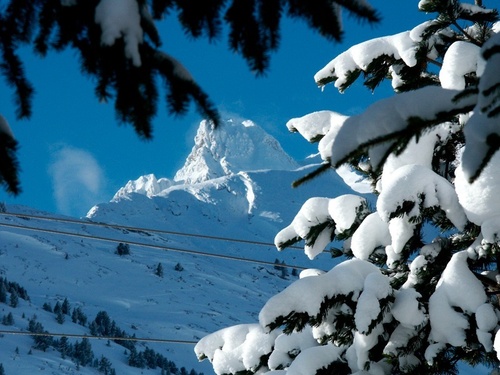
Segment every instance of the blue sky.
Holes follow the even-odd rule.
[[[92,205],[110,200],[116,191],[128,181],[153,172],[158,177],[172,178],[182,165],[192,146],[196,129],[202,118],[193,109],[186,115],[178,118],[168,115],[162,105],[154,124],[154,140],[148,141],[139,140],[131,126],[117,125],[112,103],[100,104],[94,96],[92,82],[86,77],[81,76],[76,56],[73,51],[49,54],[44,60],[33,56],[27,49],[23,52],[28,76],[36,88],[32,119],[20,121],[15,119],[12,92],[2,81],[0,92],[2,107],[0,111],[8,120],[20,145],[18,156],[21,166],[22,193],[16,198],[0,190],[0,202],[25,205],[46,211],[74,216],[84,216]],[[322,91],[317,88],[313,80],[313,74],[334,57],[354,44],[379,36],[394,34],[406,30],[431,17],[417,12],[417,2],[387,1],[369,1],[382,15],[382,23],[372,26],[345,15],[345,37],[341,44],[329,42],[311,30],[301,21],[286,19],[282,27],[282,37],[279,51],[272,56],[270,69],[264,77],[257,77],[251,73],[242,57],[228,50],[226,34],[217,43],[210,43],[205,39],[196,40],[186,39],[175,18],[169,17],[159,26],[163,37],[163,50],[180,60],[187,68],[223,114],[234,114],[254,121],[279,140],[285,150],[299,160],[316,151],[316,146],[307,144],[298,134],[289,134],[284,124],[289,119],[318,110],[329,109],[349,115],[359,113],[377,98],[391,94],[387,86],[374,95],[362,87],[356,87],[341,95],[331,86]]]

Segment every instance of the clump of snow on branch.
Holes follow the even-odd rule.
[[[356,311],[354,316],[356,325],[356,327],[360,333],[367,334],[371,331],[371,325],[378,319],[380,314],[382,313],[379,300],[388,298],[392,294],[392,290],[389,278],[379,273],[371,273],[366,277],[363,290],[359,297]]]
[[[353,195],[344,195],[333,199],[316,197],[306,201],[289,226],[281,230],[276,236],[274,242],[276,246],[280,250],[292,244],[301,240],[305,240],[305,252],[310,259],[312,259],[322,252],[325,248],[332,240],[335,235],[350,229],[360,216],[364,216],[367,212],[367,204],[366,199]],[[311,231],[315,228],[316,235],[311,235]]]
[[[477,73],[479,55],[480,47],[468,42],[458,41],[451,45],[444,56],[442,68],[439,73],[440,82],[442,87],[448,89],[464,89],[466,84],[465,79],[465,75],[472,73]]]
[[[270,353],[274,345],[274,341],[280,333],[279,329],[267,335],[259,324],[243,324],[220,330],[205,337],[198,342],[194,349],[196,354],[199,359],[208,358],[212,363],[215,371],[218,375],[248,370],[255,372],[261,365],[261,357]]]
[[[328,82],[335,80],[335,87],[340,88],[347,82],[347,78],[349,74],[357,70],[366,70],[367,66],[376,58],[383,55],[392,56],[397,59],[401,59],[409,66],[414,66],[417,61],[415,57],[416,50],[416,46],[414,42],[410,37],[410,32],[408,31],[402,33],[390,36],[373,39],[363,43],[354,46],[338,56],[315,74],[314,78],[317,83],[322,86],[326,80]]]
[[[125,54],[127,58],[130,58],[135,66],[141,66],[141,59],[139,51],[139,45],[143,40],[143,31],[141,27],[141,20],[139,10],[139,6],[136,0],[101,0],[96,8],[95,15],[95,22],[99,24],[102,30],[101,39],[102,44],[110,46],[114,44],[117,39],[123,37],[125,44]]]
[[[489,353],[493,348],[493,337],[492,333],[495,329],[498,323],[498,318],[493,307],[490,303],[485,303],[476,308],[476,322],[477,326],[476,333],[479,341],[484,347]]]
[[[445,213],[447,218],[459,229],[463,229],[467,221],[452,184],[428,168],[417,165],[409,165],[397,169],[393,174],[391,183],[384,188],[377,201],[377,210],[382,219],[389,222],[389,229],[391,233],[393,249],[396,253],[400,252],[407,241],[413,234],[413,230],[416,224],[421,222],[422,209],[434,207],[440,207]],[[411,206],[405,214],[394,219],[395,213],[403,208],[406,202]],[[391,226],[395,219],[400,219],[400,225]]]
[[[496,154],[485,168],[480,176],[472,183],[468,180],[468,176],[464,170],[464,164],[460,164],[456,171],[455,186],[460,203],[463,207],[469,220],[478,225],[482,225],[486,221],[500,215],[500,201],[498,198],[498,192],[500,188],[500,181],[498,177],[500,174],[500,154]]]
[[[454,100],[459,92],[458,90],[448,90],[435,86],[428,86],[419,90],[402,93],[393,97],[378,101],[361,114],[347,119],[332,142],[321,156],[325,158],[329,157],[334,165],[340,164],[349,155],[362,147],[366,147],[376,141],[381,141],[390,137],[397,138],[399,134],[405,131],[411,118],[419,118],[423,120],[432,120],[439,113],[465,107],[473,103],[473,97],[466,98],[458,102]],[[371,165],[375,168],[379,168],[392,143],[384,142],[371,147],[368,151]]]
[[[408,165],[420,165],[428,168],[432,168],[432,161],[433,151],[437,142],[446,140],[454,131],[456,127],[450,124],[443,124],[425,133],[417,139],[413,138],[408,144],[404,151],[398,155],[391,154],[386,160],[383,166],[382,174],[380,179],[376,184],[376,190],[380,192],[385,185],[389,184],[393,177],[393,173],[400,167]]]
[[[318,142],[318,150],[323,159],[327,160],[330,154],[328,147],[336,136],[343,123],[350,117],[339,113],[331,111],[324,110],[311,113],[298,118],[293,118],[288,121],[286,125],[290,132],[297,132],[305,138],[309,142]],[[342,166],[336,170],[336,171],[346,184],[355,191],[363,194],[372,192],[372,188],[370,182],[348,167]]]
[[[436,342],[450,344],[456,346],[465,346],[466,335],[465,330],[469,328],[469,324],[465,314],[472,314],[476,313],[477,309],[487,301],[487,298],[482,285],[478,279],[472,273],[467,265],[468,251],[461,251],[453,256],[443,273],[441,278],[437,285],[436,289],[429,301],[429,314],[431,325],[430,339]],[[456,308],[458,308],[464,312],[459,312]]]
[[[387,222],[383,221],[378,213],[374,212],[367,216],[356,230],[353,235],[351,243],[351,249],[354,255],[359,259],[368,260],[369,256],[378,248],[384,248],[391,244],[391,237]]]
[[[262,309],[259,315],[259,320],[262,326],[266,327],[281,316],[285,317],[292,311],[300,313],[305,313],[310,316],[314,316],[318,314],[321,303],[325,297],[332,298],[338,294],[347,295],[353,292],[357,295],[363,290],[366,277],[373,272],[379,272],[379,268],[368,262],[357,259],[353,259],[342,263],[335,267],[327,273],[313,277],[308,277],[298,280],[292,284],[282,292],[271,298]],[[316,291],[311,294],[310,291]]]
[[[269,368],[273,370],[281,368],[286,368],[291,365],[295,357],[305,350],[319,345],[313,336],[311,327],[305,327],[301,332],[293,332],[289,335],[283,334],[278,335],[274,344],[274,349],[269,358],[268,363]]]
[[[412,288],[401,288],[396,294],[394,305],[392,307],[391,312],[396,320],[400,322],[404,326],[413,328],[422,324],[426,319],[425,311],[422,310],[418,300],[422,295]]]
[[[286,125],[289,131],[294,132],[299,132],[304,138],[310,142],[314,142],[320,139],[329,132],[336,132],[348,117],[344,115],[331,111],[324,110],[308,114],[299,118],[294,118],[288,121]]]
[[[333,225],[328,225],[329,216],[328,211],[328,198],[323,198],[315,197],[306,201],[289,226],[281,230],[276,236],[274,242],[278,249],[283,249],[287,244],[291,244],[297,242],[302,239],[306,239],[305,251],[309,258],[312,259],[324,250],[327,244],[331,242],[334,230]],[[320,230],[313,242],[309,241],[311,228],[321,226],[326,223],[326,226]]]
[[[314,347],[305,350],[298,356],[287,370],[286,375],[308,375],[316,373],[321,369],[325,368],[331,363],[340,359],[345,349],[345,348],[329,345]]]

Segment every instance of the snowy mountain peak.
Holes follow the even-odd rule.
[[[174,181],[189,183],[195,183],[205,181],[219,177],[235,174],[242,171],[263,170],[290,170],[298,168],[298,164],[284,151],[278,141],[253,122],[249,120],[229,119],[221,124],[219,128],[214,129],[208,121],[202,121],[195,137],[195,144],[184,165],[175,175]]]
[[[145,195],[149,197],[153,196],[168,188],[173,185],[172,181],[166,178],[157,179],[154,174],[149,174],[139,177],[138,179],[129,181],[126,185],[118,190],[113,199],[114,200],[124,197],[131,193],[137,193]]]

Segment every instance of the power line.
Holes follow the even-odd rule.
[[[275,247],[275,244],[261,241],[248,240],[209,235],[165,230],[141,227],[136,227],[123,225],[103,223],[104,222],[85,221],[68,218],[61,218],[47,217],[38,215],[11,213],[0,213],[0,216],[14,216],[22,219],[25,218],[42,220],[46,221],[61,222],[83,225],[97,226],[99,227],[126,230],[133,232],[141,232],[139,231],[187,237],[191,237],[214,240],[229,242],[242,243],[270,247]],[[296,249],[303,250],[302,248],[295,246],[290,246],[289,249]]]
[[[220,254],[209,253],[196,250],[179,248],[170,246],[165,246],[152,244],[148,244],[136,241],[130,241],[126,240],[127,244],[161,250],[164,251],[170,251],[195,255],[216,258],[251,263],[276,266],[275,262],[264,261]],[[87,239],[91,240],[115,243],[121,241],[118,239],[114,239],[106,237],[86,234],[72,233],[53,229],[29,227],[18,224],[0,222],[0,226],[14,228],[23,230],[54,234]],[[309,267],[296,266],[292,265],[280,265],[281,266],[299,269],[308,269]]]
[[[89,335],[81,334],[59,333],[41,332],[17,331],[13,330],[0,330],[0,335],[13,335],[30,336],[53,337],[81,338],[100,340],[123,341],[145,342],[154,343],[167,343],[180,344],[195,345],[198,341],[187,340],[165,339],[146,338],[128,337],[100,336]]]

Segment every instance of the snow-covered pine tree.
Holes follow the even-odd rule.
[[[152,119],[157,112],[158,99],[160,95],[159,82],[164,83],[166,108],[170,114],[184,114],[193,102],[202,115],[217,124],[219,120],[218,112],[205,93],[187,70],[177,59],[160,49],[161,41],[158,25],[165,20],[171,21],[170,15],[175,14],[186,34],[195,38],[206,37],[211,40],[220,38],[223,24],[227,25],[229,48],[242,55],[252,70],[262,74],[269,66],[270,54],[278,48],[280,37],[280,24],[283,16],[300,18],[326,38],[340,40],[342,33],[340,14],[342,10],[361,19],[371,22],[379,21],[375,10],[364,1],[322,0],[311,1],[305,0],[123,0],[10,0],[2,2],[0,10],[0,74],[13,89],[18,119],[31,116],[31,105],[34,89],[26,76],[18,48],[25,46],[32,47],[37,54],[44,56],[50,51],[74,50],[81,63],[82,72],[95,82],[95,94],[101,102],[114,100],[117,117],[122,123],[133,125],[138,135],[145,138],[152,137]],[[17,173],[16,143],[5,121],[0,118],[0,183],[9,193],[18,194],[20,189]]]
[[[220,330],[200,340],[195,349],[198,359],[209,358],[217,374],[263,373],[274,374],[456,374],[458,362],[496,367],[500,364],[500,274],[500,201],[497,196],[500,186],[500,110],[500,39],[497,9],[485,8],[481,2],[470,3],[453,0],[420,0],[419,10],[429,13],[430,20],[399,34],[370,40],[352,47],[335,58],[314,76],[319,87],[332,82],[342,92],[360,78],[372,91],[384,81],[390,81],[396,95],[373,104],[362,114],[350,117],[327,111],[316,112],[291,121],[286,125],[310,141],[316,141],[325,164],[319,171],[348,164],[353,172],[371,182],[374,194],[373,204],[354,194],[331,198],[312,198],[305,203],[291,224],[276,235],[275,242],[279,250],[303,240],[307,256],[313,258],[335,241],[336,250],[331,253],[346,257],[327,273],[309,273],[269,300],[260,312],[259,323],[236,326]]]

